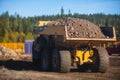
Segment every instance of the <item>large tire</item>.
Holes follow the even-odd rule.
[[[52,60],[52,64],[53,68],[52,66],[53,70],[54,71],[65,72],[69,72],[70,71],[71,63],[71,59],[70,52],[68,51],[59,51],[56,49],[53,50]]]
[[[32,49],[32,54],[33,64],[34,64],[38,65],[36,66],[39,67],[43,70],[48,70],[48,64],[49,66],[48,62],[48,58],[47,47],[47,41],[44,37],[43,35],[39,37],[34,41]],[[38,49],[37,50],[37,48],[38,48]]]
[[[93,63],[91,67],[91,69],[94,73],[95,72],[99,71],[104,73],[105,72],[106,72],[109,67],[109,57],[108,53],[106,49],[101,47],[98,47],[93,49],[94,53],[92,59],[93,59]]]
[[[48,52],[48,44],[46,39],[42,34],[39,39],[40,51],[41,56],[40,59],[41,65],[41,69],[46,71],[47,69],[48,71],[49,65]]]
[[[32,47],[32,59],[33,65],[37,65],[36,66],[40,65],[40,52],[39,51],[35,49],[36,43],[35,45],[35,41],[34,40]],[[38,44],[38,43],[37,42],[37,44]]]
[[[70,71],[71,63],[71,56],[69,51],[60,51],[60,55],[61,59],[60,57],[61,61],[61,65],[60,70],[62,72],[69,72]]]
[[[52,69],[53,71],[58,72],[60,71],[60,57],[59,50],[58,49],[54,49],[52,55]]]
[[[45,71],[48,70],[49,70],[49,61],[48,56],[47,49],[42,52],[41,61],[41,69]]]

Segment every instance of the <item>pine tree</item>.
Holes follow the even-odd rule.
[[[61,17],[65,16],[64,15],[64,10],[62,5],[61,10]]]
[[[71,17],[72,15],[70,9],[68,11],[68,16]]]

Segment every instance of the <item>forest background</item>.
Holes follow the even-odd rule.
[[[63,6],[60,11],[62,12],[60,14],[52,15],[46,15],[30,17],[21,17],[19,14],[15,13],[14,15],[10,15],[8,11],[5,12],[0,15],[0,42],[24,42],[26,40],[31,40],[35,39],[37,35],[34,34],[33,31],[34,26],[38,25],[38,22],[41,21],[54,21],[61,18],[66,17],[72,17],[77,18],[84,19],[88,20],[92,22],[100,27],[102,26],[111,27],[115,27],[116,30],[117,40],[120,41],[120,15],[116,14],[106,14],[102,13],[92,14],[82,14],[76,13],[72,14],[70,10],[68,10],[68,14],[64,14],[64,11]]]

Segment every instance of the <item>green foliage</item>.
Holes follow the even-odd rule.
[[[69,8],[68,12],[68,16],[70,16],[71,18],[72,14],[70,10]]]
[[[18,42],[24,42],[25,38],[26,35],[22,32],[20,32],[20,34],[18,36]]]
[[[6,29],[5,34],[5,35],[3,39],[3,42],[10,42],[9,35],[9,33]]]
[[[24,40],[29,39],[33,39],[38,35],[34,35],[32,34],[34,25],[37,25],[39,20],[53,21],[59,19],[63,17],[71,17],[85,19],[90,21],[99,26],[115,27],[116,29],[117,36],[119,41],[120,39],[120,15],[109,15],[111,14],[106,15],[101,13],[97,14],[90,14],[88,15],[76,13],[72,14],[69,8],[68,13],[69,14],[64,14],[64,10],[62,6],[61,10],[61,14],[53,15],[44,15],[40,16],[28,17],[21,17],[17,14],[15,13],[14,15],[10,15],[8,14],[10,13],[6,12],[0,15],[0,42],[24,42]]]
[[[25,38],[26,40],[33,39],[35,38],[33,37],[32,33],[29,32],[29,34],[28,32]]]

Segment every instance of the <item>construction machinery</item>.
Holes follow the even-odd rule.
[[[110,46],[105,49],[107,50],[109,55],[116,54],[118,54],[119,56],[120,52],[120,44],[111,44]]]
[[[105,38],[87,38],[89,37],[83,38],[72,38],[68,37],[67,26],[62,25],[56,26],[46,26],[48,25],[41,27],[35,27],[34,30],[35,34],[36,33],[41,35],[33,42],[32,50],[32,54],[33,64],[37,65],[38,66],[42,69],[45,70],[49,70],[61,72],[68,72],[70,71],[72,67],[77,66],[78,70],[85,70],[89,69],[94,72],[100,71],[101,72],[106,72],[109,66],[109,58],[107,50],[104,47],[104,45],[108,42],[116,41],[116,36],[115,29],[112,27],[102,27],[100,28],[102,32],[105,36],[108,36]]]

